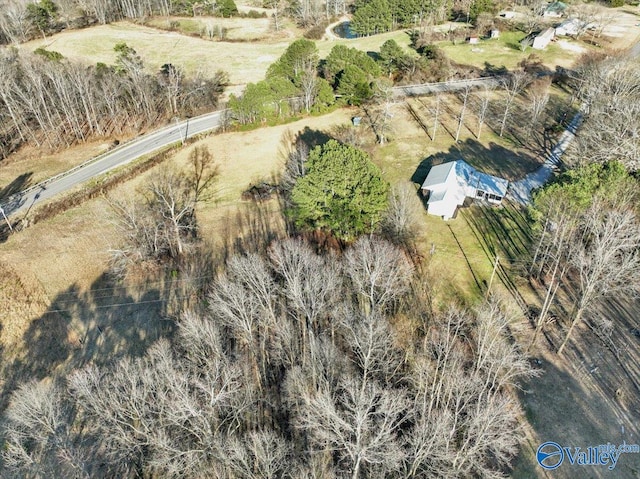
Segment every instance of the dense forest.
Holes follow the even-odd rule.
[[[6,157],[25,142],[54,149],[96,137],[104,137],[140,131],[176,116],[192,115],[214,109],[226,83],[226,75],[221,72],[210,78],[196,76],[188,78],[180,68],[167,63],[154,75],[145,70],[142,60],[133,49],[122,43],[116,45],[117,59],[115,65],[100,64],[89,66],[60,58],[59,54],[42,49],[32,53],[9,50],[0,51],[0,157]]]
[[[299,238],[273,242],[263,254],[253,253],[232,256],[217,279],[208,286],[206,305],[185,311],[178,320],[175,337],[158,341],[143,357],[122,359],[107,367],[87,366],[60,380],[26,383],[15,392],[6,413],[3,477],[70,477],[353,478],[417,478],[500,477],[518,450],[520,408],[511,390],[523,379],[534,374],[528,362],[510,337],[511,321],[494,300],[470,311],[453,306],[434,311],[429,284],[402,250],[379,237],[362,237],[341,253],[319,253]]]

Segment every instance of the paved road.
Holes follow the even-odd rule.
[[[122,166],[144,155],[149,154],[166,146],[183,140],[203,132],[217,128],[220,124],[224,111],[220,111],[194,118],[164,128],[129,142],[97,158],[91,160],[68,171],[55,176],[10,197],[0,206],[8,217],[28,212],[34,205],[50,199],[112,169]],[[484,85],[498,84],[500,77],[451,81],[449,82],[394,87],[394,94],[398,97],[428,95],[436,92],[453,91],[464,88],[468,85],[476,87]]]
[[[182,141],[200,133],[217,128],[221,122],[223,111],[218,111],[171,125],[127,143],[111,151],[66,172],[51,178],[11,197],[1,206],[4,210],[7,216],[13,216],[27,211],[36,204],[45,201],[86,181],[110,170],[126,164],[144,155],[151,153],[171,144]]]

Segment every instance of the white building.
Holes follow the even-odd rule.
[[[446,221],[454,216],[457,208],[462,205],[467,197],[474,199],[482,199],[494,204],[500,204],[507,191],[508,184],[507,180],[486,174],[478,171],[463,160],[457,160],[432,167],[421,188],[424,196],[428,197],[427,206],[428,213],[443,217]]]
[[[537,49],[543,49],[554,39],[555,33],[555,28],[548,28],[542,32],[534,38],[532,48]]]
[[[557,25],[555,34],[558,36],[568,36],[566,35],[575,36],[584,32],[588,26],[586,22],[573,18],[563,21],[558,27]]]

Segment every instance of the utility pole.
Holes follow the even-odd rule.
[[[182,140],[183,147],[188,137],[188,130],[189,122],[189,118],[187,118],[186,123],[184,135],[184,137]]]
[[[495,274],[499,263],[499,258],[497,252],[496,254],[493,269],[485,296],[487,299],[490,293]]]

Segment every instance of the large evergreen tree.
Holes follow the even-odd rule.
[[[357,5],[350,25],[351,30],[357,34],[365,36],[375,34],[386,32],[391,30],[393,26],[392,13],[387,0],[361,0],[355,4]]]
[[[291,198],[294,205],[292,211],[296,225],[300,228],[307,228],[327,230],[344,240],[351,240],[359,235],[373,230],[379,222],[388,202],[389,184],[382,179],[380,169],[371,162],[367,154],[363,151],[351,146],[341,144],[333,139],[325,144],[317,147],[312,150],[307,161],[307,174],[298,180],[291,193]]]
[[[281,77],[289,80],[297,86],[299,86],[302,78],[305,73],[316,70],[319,61],[318,50],[314,42],[305,38],[297,40],[290,44],[287,49],[278,60],[269,67],[266,74],[267,78],[276,77]]]
[[[238,10],[234,0],[217,0],[216,5],[218,14],[223,17],[226,18],[234,16],[238,14]]]

